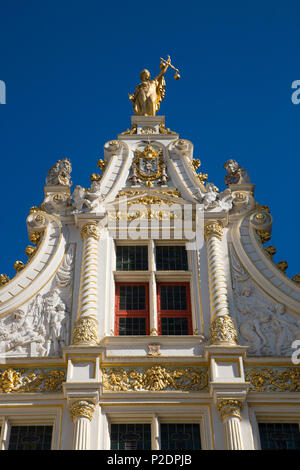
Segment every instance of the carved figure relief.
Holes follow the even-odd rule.
[[[254,355],[288,356],[292,354],[291,344],[296,339],[300,339],[300,318],[297,319],[288,314],[284,305],[266,299],[254,284],[247,273],[241,265],[232,247],[230,247],[234,299],[237,311],[237,321],[240,339],[240,343],[249,346],[248,353]]]
[[[61,352],[61,348],[69,343],[70,329],[71,296],[72,288],[75,247],[71,244],[67,251],[62,264],[59,269],[55,277],[49,290],[44,294],[38,293],[28,304],[23,306],[0,320],[0,355],[11,356],[38,356],[59,355]]]

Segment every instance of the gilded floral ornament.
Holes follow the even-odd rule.
[[[92,402],[84,400],[80,400],[75,402],[74,402],[71,407],[71,411],[72,419],[74,420],[77,418],[86,418],[90,420],[91,422],[95,408],[95,406]]]
[[[219,402],[217,407],[223,420],[229,417],[236,417],[240,419],[241,421],[241,412],[243,408],[243,404],[240,400],[232,399],[226,399]]]
[[[82,316],[77,319],[74,326],[73,333],[72,344],[81,344],[96,345],[99,343],[98,328],[98,323],[96,319],[92,317],[88,316]]]
[[[104,391],[118,392],[123,391],[150,391],[154,392],[166,390],[199,391],[207,388],[208,382],[208,373],[207,368],[169,368],[158,365],[149,368],[131,369],[119,368],[103,369],[103,385]]]
[[[15,369],[9,368],[4,370],[0,370],[0,392],[5,393],[15,393],[38,392],[60,392],[62,389],[62,384],[65,379],[65,372],[64,370],[28,369]]]
[[[300,367],[278,368],[258,368],[246,368],[246,380],[250,385],[249,391],[256,392],[300,392]]]
[[[232,318],[227,314],[221,315],[216,317],[212,322],[210,326],[210,340],[211,344],[220,344],[225,343],[234,344],[238,344],[237,339],[237,334]]]

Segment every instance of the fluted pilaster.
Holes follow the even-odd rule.
[[[78,305],[78,312],[73,332],[72,344],[89,344],[94,345],[99,342],[98,332],[97,309],[98,287],[98,243],[100,236],[100,230],[95,222],[91,222],[84,225],[81,230],[81,235],[83,242],[81,274],[79,294]]]
[[[221,242],[223,233],[223,227],[221,223],[217,221],[206,223],[204,230],[206,242],[208,262],[209,287],[210,293],[210,303],[211,317],[210,338],[211,344],[220,344],[222,343],[237,344],[237,336],[233,321],[230,316],[229,312],[227,284],[223,258]]]
[[[241,411],[243,406],[241,401],[233,399],[227,399],[219,402],[218,409],[221,415],[224,427],[225,449],[230,450],[243,450],[243,446],[241,432],[240,423],[241,419]]]
[[[91,401],[80,400],[73,403],[71,407],[71,413],[74,424],[73,437],[73,450],[90,450],[91,445],[90,440],[90,423],[92,419],[95,407],[95,406]]]

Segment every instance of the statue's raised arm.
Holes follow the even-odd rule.
[[[160,109],[160,103],[164,98],[166,85],[164,75],[169,67],[173,68],[176,72],[174,78],[179,80],[180,76],[177,70],[171,63],[170,55],[167,60],[161,59],[161,65],[160,63],[161,71],[154,79],[150,80],[150,72],[146,69],[143,70],[140,75],[141,83],[137,85],[136,89],[132,95],[129,94],[129,98],[133,104],[133,110],[136,115],[147,116],[155,116],[155,113]]]

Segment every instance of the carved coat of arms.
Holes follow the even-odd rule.
[[[167,182],[168,178],[166,172],[166,166],[164,162],[162,149],[157,149],[151,146],[152,145],[148,145],[141,151],[136,149],[132,169],[132,175],[131,179],[134,185],[138,183],[145,183],[148,185],[155,181],[163,184]]]

